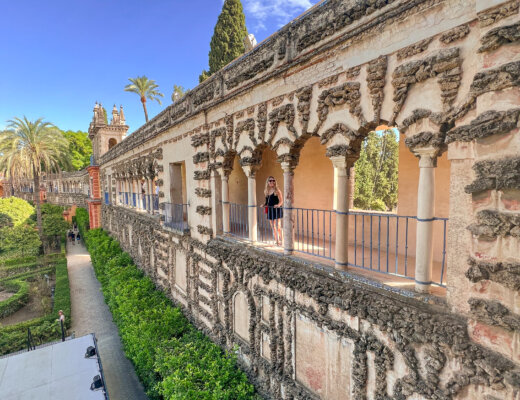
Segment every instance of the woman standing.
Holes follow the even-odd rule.
[[[264,193],[266,197],[264,206],[267,217],[273,230],[273,235],[277,245],[282,245],[283,241],[283,234],[281,222],[283,215],[283,209],[281,208],[283,203],[283,197],[281,192],[277,186],[275,178],[270,175],[267,179]]]

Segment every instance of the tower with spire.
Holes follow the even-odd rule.
[[[92,141],[93,151],[93,163],[97,164],[101,156],[114,146],[122,141],[129,128],[126,124],[125,118],[122,105],[119,110],[119,112],[115,104],[112,110],[112,118],[109,124],[106,114],[106,112],[101,103],[96,102],[93,111],[94,114],[88,130],[90,140]]]

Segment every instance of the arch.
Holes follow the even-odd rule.
[[[117,144],[117,140],[114,138],[110,138],[108,142],[108,148],[110,149],[116,145]]]

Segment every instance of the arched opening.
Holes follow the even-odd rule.
[[[246,238],[248,237],[248,185],[247,178],[240,164],[239,158],[236,154],[233,158],[232,169],[228,177],[229,197],[229,233],[235,236]]]
[[[116,145],[117,144],[117,140],[114,138],[110,138],[108,142],[108,148],[110,149]]]
[[[299,160],[294,172],[294,199],[293,210],[294,232],[294,250],[300,252],[330,259],[334,257],[335,223],[334,203],[335,193],[334,170],[332,162],[326,155],[326,147],[320,143],[320,137],[311,137],[305,143],[300,152]]]
[[[274,179],[276,186],[280,191],[283,199],[284,191],[284,182],[283,171],[280,164],[277,160],[278,156],[276,152],[269,148],[265,148],[262,153],[261,161],[261,165],[256,174],[256,196],[257,208],[258,234],[257,232],[258,241],[271,244],[276,242],[274,232],[271,224],[275,222],[279,227],[283,227],[283,212],[277,212],[274,208],[268,207],[266,212],[265,204],[273,203],[276,198],[272,195],[271,201],[265,193],[268,178]],[[269,218],[276,218],[274,220]]]

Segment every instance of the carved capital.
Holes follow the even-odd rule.
[[[413,153],[419,158],[419,168],[435,168],[437,165],[437,160],[438,156],[443,152],[439,147],[435,146],[426,146],[424,147],[417,147],[413,149]]]

